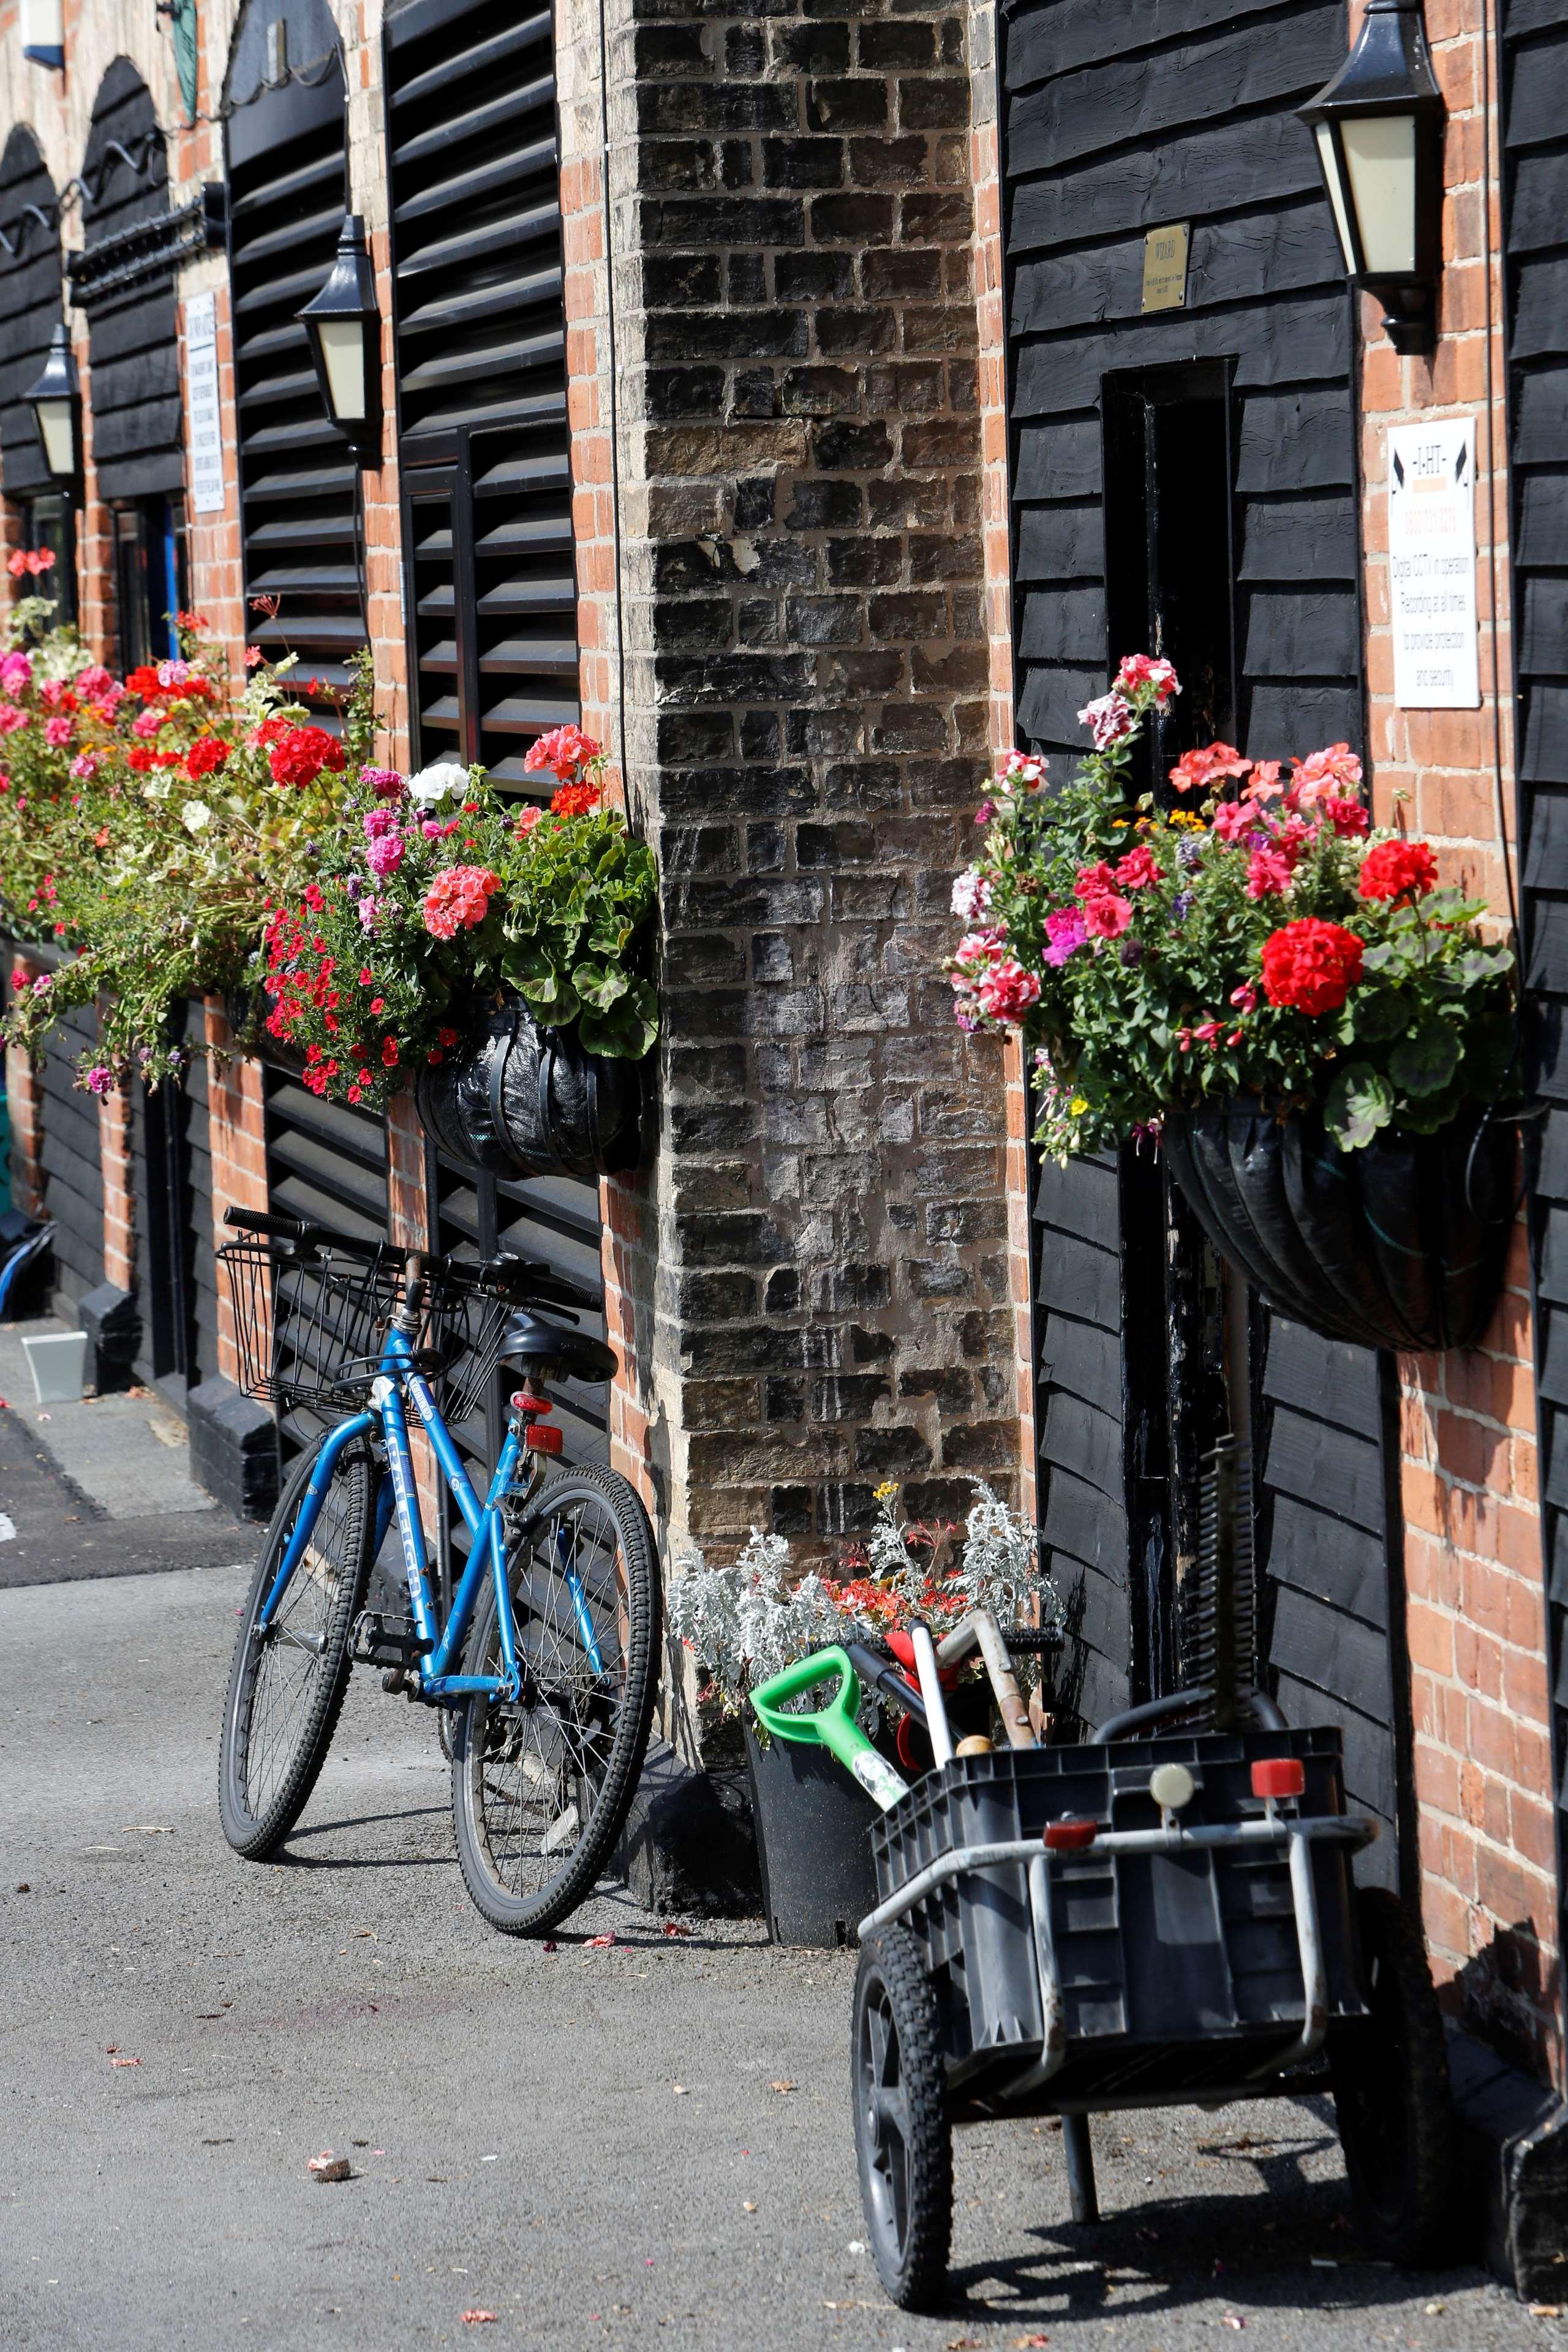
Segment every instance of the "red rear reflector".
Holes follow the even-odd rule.
[[[1304,1767],[1300,1759],[1292,1758],[1258,1759],[1251,1766],[1251,1785],[1254,1795],[1265,1800],[1295,1799],[1303,1795],[1305,1788]]]
[[[561,1454],[563,1446],[563,1433],[559,1427],[531,1425],[525,1433],[524,1444],[528,1449],[552,1454]]]
[[[1100,1824],[1092,1820],[1066,1818],[1047,1824],[1043,1832],[1043,1843],[1051,1851],[1077,1851],[1089,1848],[1095,1841]]]
[[[554,1412],[553,1402],[548,1398],[524,1391],[512,1393],[510,1401],[512,1410],[523,1418],[544,1417]]]

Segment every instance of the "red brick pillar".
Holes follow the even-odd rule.
[[[134,1216],[132,1169],[132,1131],[130,1097],[127,1092],[119,1088],[99,1101],[100,1162],[104,1198],[103,1261],[105,1280],[127,1294],[134,1294],[136,1284]]]
[[[231,1040],[227,1021],[217,1000],[207,1001],[205,1038],[214,1054],[209,1080],[209,1130],[215,1247],[236,1237],[223,1221],[230,1204],[264,1212],[268,1202],[264,1130],[262,1074],[258,1063],[224,1056]],[[220,1282],[218,1318],[219,1366],[223,1377],[237,1385],[240,1379],[240,1364],[227,1286]]]

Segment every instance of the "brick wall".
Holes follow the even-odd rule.
[[[1476,1351],[1401,1360],[1403,1483],[1424,1913],[1433,1960],[1452,2005],[1532,2064],[1555,2062],[1555,1869],[1528,1265],[1522,1223],[1516,1233],[1503,1303]],[[1444,268],[1437,349],[1432,358],[1400,358],[1381,332],[1381,307],[1364,299],[1363,392],[1370,747],[1376,821],[1402,823],[1436,842],[1445,877],[1490,903],[1499,932],[1506,929],[1514,799],[1501,287],[1495,121],[1484,121],[1482,35],[1468,0],[1426,0],[1425,17],[1446,102]],[[1476,416],[1481,709],[1407,712],[1394,708],[1386,553],[1387,426],[1446,415]]]
[[[5,1084],[11,1134],[10,1157],[13,1205],[27,1213],[39,1214],[43,1208],[44,1190],[42,1162],[42,1083],[23,1051],[10,1045],[5,1049]],[[20,979],[29,984],[41,975],[42,968],[20,953],[9,958],[7,982]]]
[[[731,18],[668,0],[634,25],[617,9],[611,27],[611,154],[627,159],[613,216],[630,285],[619,327],[628,797],[645,815],[665,877],[661,1151],[625,1252],[658,1247],[649,1443],[665,1480],[673,1533],[733,1542],[757,1522],[818,1551],[869,1517],[877,1481],[900,1476],[914,1509],[961,1508],[973,1470],[1016,1487],[1016,1444],[1000,1054],[956,1033],[937,963],[986,751],[988,697],[968,152],[969,84],[963,18],[937,8],[856,6]]]

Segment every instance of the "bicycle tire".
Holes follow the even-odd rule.
[[[595,1466],[553,1476],[540,1491],[508,1551],[508,1575],[525,1685],[522,1699],[512,1706],[478,1695],[458,1706],[453,1727],[452,1801],[458,1858],[469,1896],[487,1923],[509,1935],[543,1935],[592,1893],[624,1825],[645,1758],[655,1701],[661,1623],[661,1594],[652,1531],[640,1499],[626,1479]],[[487,1581],[468,1638],[466,1672],[496,1673],[500,1655],[493,1582]],[[605,1670],[594,1670],[560,1568],[567,1527]],[[599,1558],[607,1528],[614,1532],[614,1559]],[[506,1779],[515,1765],[516,1796]],[[516,1843],[515,1874],[508,1858]]]
[[[352,1628],[365,1596],[374,1527],[372,1463],[363,1444],[352,1444],[337,1463],[306,1559],[294,1572],[274,1621],[272,1638],[258,1643],[256,1622],[294,1525],[324,1437],[296,1464],[268,1528],[237,1637],[225,1705],[218,1771],[220,1820],[227,1843],[244,1859],[264,1859],[287,1837],[309,1801],[335,1731],[350,1677]],[[264,1727],[280,1702],[289,1707],[276,1752],[261,1759],[256,1755],[258,1721]],[[289,1698],[287,1665],[269,1672],[269,1661],[309,1643],[319,1644]],[[287,1637],[295,1616],[308,1612],[298,1643]]]

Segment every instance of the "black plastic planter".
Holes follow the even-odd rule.
[[[764,1748],[748,1725],[747,1745],[764,1906],[771,1938],[781,1945],[832,1948],[855,1944],[858,1923],[876,1905],[878,1898],[869,1833],[879,1810],[834,1758],[818,1747],[774,1738]]]
[[[1513,1120],[1496,1119],[1478,1136],[1479,1115],[1462,1118],[1429,1138],[1384,1134],[1362,1150],[1346,1153],[1328,1136],[1316,1111],[1277,1117],[1250,1097],[1164,1119],[1163,1137],[1170,1168],[1213,1244],[1278,1311],[1330,1337],[1369,1346],[1429,1352],[1474,1345],[1489,1321],[1499,1297],[1513,1218],[1518,1129]]]
[[[640,1065],[584,1051],[574,1033],[542,1028],[521,1003],[497,1009],[438,1066],[420,1072],[415,1097],[421,1122],[443,1152],[458,1162],[500,1176],[565,1174],[584,1178],[623,1172],[636,1165],[639,1155],[642,1084]]]

